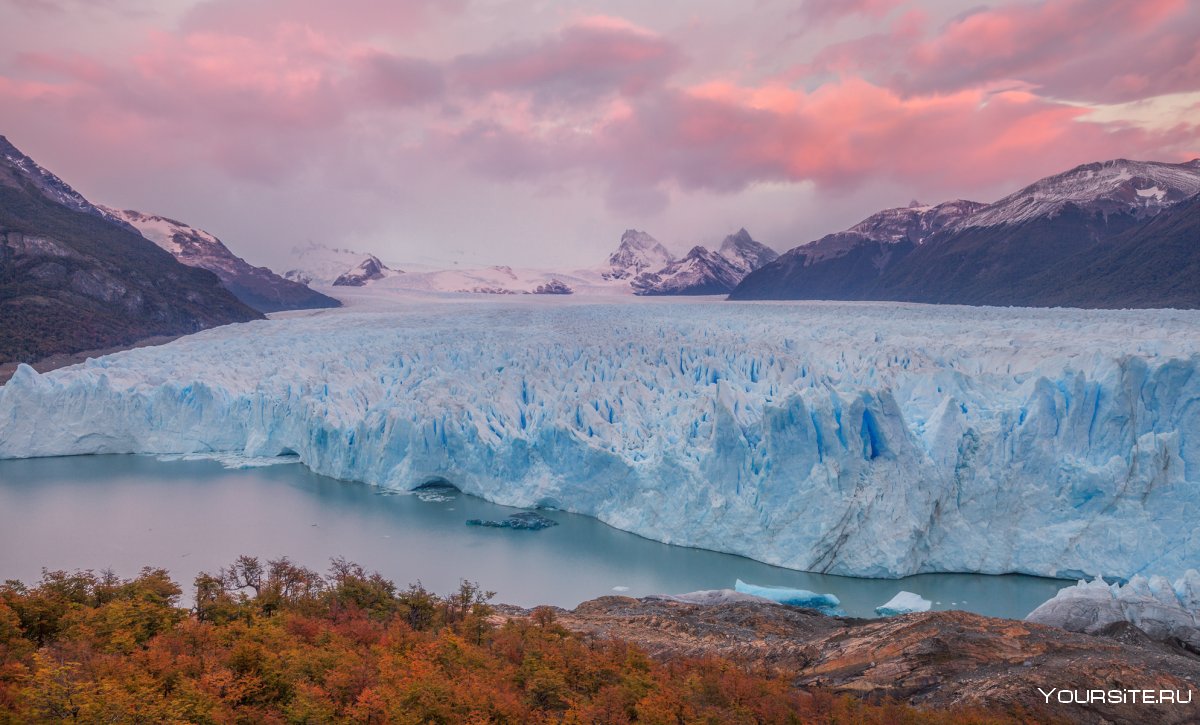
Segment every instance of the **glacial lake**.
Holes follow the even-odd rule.
[[[498,520],[518,511],[453,491],[450,495],[397,493],[317,475],[298,463],[230,470],[212,459],[163,461],[144,456],[82,456],[0,461],[0,578],[36,582],[42,569],[112,569],[122,576],[133,576],[143,566],[165,567],[190,597],[191,582],[199,571],[214,571],[244,553],[270,559],[285,555],[296,562],[324,572],[331,557],[343,556],[402,585],[416,581],[441,594],[455,589],[460,578],[475,581],[497,593],[494,601],[525,606],[551,604],[570,608],[585,600],[611,594],[635,596],[733,587],[737,578],[752,584],[793,587],[835,594],[851,616],[874,616],[874,609],[903,589],[935,601],[934,609],[962,609],[993,616],[1020,618],[1072,582],[1017,575],[930,574],[898,580],[857,579],[793,571],[726,554],[662,544],[620,531],[588,517],[555,511],[540,512],[560,525],[537,531],[466,526],[467,519]]]

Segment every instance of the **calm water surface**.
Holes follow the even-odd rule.
[[[661,544],[610,527],[591,518],[554,511],[542,512],[561,525],[537,532],[465,526],[466,519],[500,519],[518,511],[458,493],[447,496],[391,494],[369,486],[322,477],[297,464],[230,470],[213,461],[163,461],[141,456],[85,456],[0,462],[0,578],[34,582],[42,569],[111,569],[127,577],[146,565],[165,568],[187,589],[198,571],[213,571],[243,553],[268,558],[282,557],[324,571],[330,558],[341,555],[402,584],[419,581],[436,592],[447,593],[464,577],[498,593],[495,601],[527,606],[547,603],[571,608],[583,600],[614,593],[636,596],[733,587],[736,578],[756,584],[794,587],[836,594],[849,614],[865,617],[903,588],[935,601],[934,609],[964,609],[994,616],[1021,618],[1069,582],[1025,576],[921,575],[899,580],[858,579],[797,572],[730,555]]]

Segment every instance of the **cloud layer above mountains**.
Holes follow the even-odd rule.
[[[1200,154],[1200,9],[1186,0],[1018,0],[962,11],[961,3],[892,0],[709,2],[517,2],[501,0],[215,0],[152,3],[147,0],[0,0],[0,133],[96,199],[173,215],[221,233],[240,253],[271,263],[307,237],[408,259],[434,249],[469,260],[559,264],[600,259],[626,225],[645,226],[676,247],[718,238],[742,224],[781,249],[844,226],[880,206],[957,196],[990,198],[1013,186],[1085,161],[1115,157],[1179,160]]]

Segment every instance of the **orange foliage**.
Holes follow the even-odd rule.
[[[194,609],[178,607],[179,589],[162,570],[145,569],[135,580],[121,580],[109,574],[47,572],[35,587],[9,582],[0,587],[0,722],[34,722],[395,723],[983,723],[1003,720],[971,711],[929,712],[894,704],[867,704],[845,696],[798,690],[783,679],[747,672],[720,658],[658,663],[634,646],[618,641],[585,641],[556,624],[551,608],[495,626],[489,593],[466,581],[453,595],[435,596],[416,584],[404,590],[345,561],[335,561],[328,577],[281,560],[262,564],[243,556],[230,568],[197,577]]]

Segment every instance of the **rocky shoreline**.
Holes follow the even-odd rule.
[[[1097,635],[1075,633],[1040,624],[987,617],[960,611],[923,612],[879,619],[834,618],[809,610],[762,602],[734,601],[712,604],[694,604],[666,599],[608,596],[585,602],[573,610],[553,609],[557,623],[590,639],[618,638],[636,644],[660,660],[720,656],[755,670],[764,670],[788,677],[797,688],[818,687],[871,700],[894,700],[936,709],[963,705],[997,710],[1021,721],[1032,721],[1182,724],[1200,722],[1200,655],[1175,643],[1154,641],[1132,625],[1119,622]],[[1087,692],[1173,691],[1191,703],[1146,704],[1137,696],[1107,694],[1098,700]],[[505,605],[497,608],[501,618],[530,617],[532,611]],[[1073,702],[1077,693],[1090,700],[1084,704]]]

